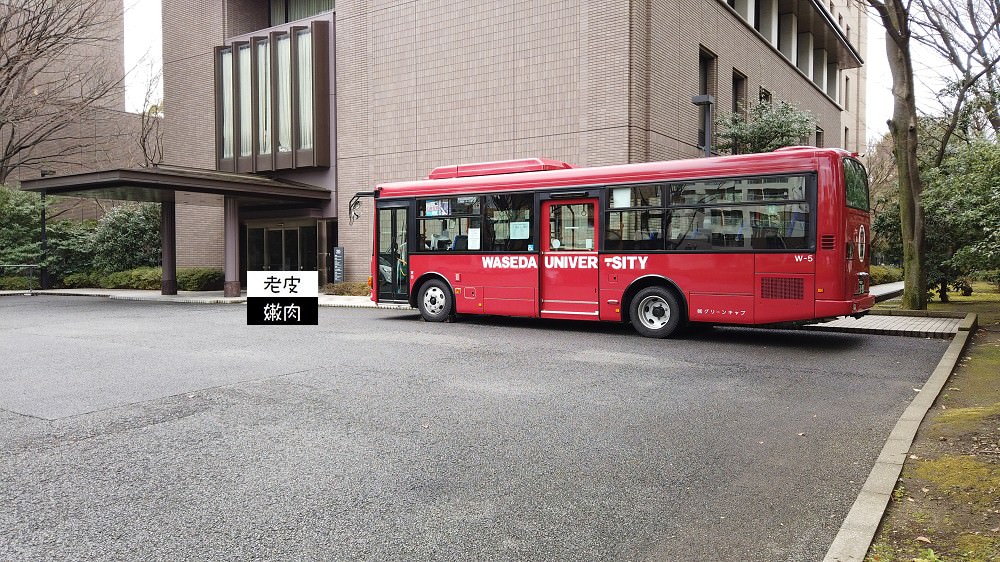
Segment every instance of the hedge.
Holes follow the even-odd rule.
[[[160,267],[141,267],[124,271],[104,274],[92,272],[67,275],[63,280],[63,285],[68,288],[91,288],[95,287],[111,289],[133,289],[156,290],[161,289],[162,271]],[[209,268],[182,268],[177,271],[178,290],[195,291],[222,290],[224,283],[224,273],[220,270]]]
[[[876,285],[903,281],[903,270],[897,267],[882,265],[871,265],[869,271],[871,276],[870,281],[870,285]]]

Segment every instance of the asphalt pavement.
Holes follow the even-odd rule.
[[[895,424],[947,347],[946,341],[851,334],[719,328],[668,341],[640,338],[625,326],[476,317],[451,324],[422,323],[414,311],[322,308],[318,327],[246,326],[245,307],[36,296],[0,298],[0,506],[0,559],[405,560],[632,560],[821,560]]]

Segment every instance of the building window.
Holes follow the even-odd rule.
[[[717,73],[716,75],[717,58],[714,54],[702,48],[699,53],[699,75],[698,94],[716,96]],[[697,142],[699,147],[704,148],[705,137],[705,133],[708,123],[708,116],[710,109],[708,105],[697,106],[699,114],[699,126]]]
[[[314,16],[325,11],[329,11],[334,9],[334,0],[270,0],[270,25],[274,26]]]
[[[251,88],[252,73],[251,68],[251,49],[249,45],[241,45],[238,50],[238,84],[240,119],[240,148],[239,153],[241,157],[248,157],[252,155],[253,151],[252,109]]]
[[[844,149],[850,151],[850,147],[849,138],[850,131],[848,127],[844,127]]]
[[[849,43],[851,40],[851,28],[849,24],[847,27],[846,25],[846,38]]]
[[[267,155],[271,153],[271,73],[269,41],[265,39],[257,42],[257,90],[258,94],[257,119],[258,150],[260,154]]]
[[[224,49],[220,55],[220,74],[219,105],[222,109],[222,117],[219,124],[219,132],[221,136],[221,143],[220,158],[229,159],[233,157],[234,141],[233,134],[234,114],[232,49]]]
[[[216,48],[216,85],[217,169],[226,171],[253,172],[330,165],[329,82],[329,22],[319,19],[286,31],[271,32],[266,36],[245,38],[227,46]]]
[[[823,148],[825,144],[824,133],[823,129],[819,127],[816,127],[815,135],[816,137],[815,146],[819,148]]]
[[[298,149],[313,149],[313,73],[311,32],[307,29],[296,32],[296,43],[298,91],[299,124]]]
[[[759,93],[759,103],[764,104],[772,104],[772,94],[766,89],[760,86]]]
[[[844,84],[843,101],[844,111],[849,110],[849,102],[850,82],[850,78],[845,75]]]
[[[292,148],[292,122],[291,75],[290,71],[291,63],[290,38],[288,34],[281,34],[275,40],[276,55],[275,60],[276,70],[275,74],[276,84],[276,106],[278,139],[277,152],[290,152]]]
[[[747,108],[746,98],[747,94],[747,77],[734,69],[732,79],[732,113],[744,113]]]

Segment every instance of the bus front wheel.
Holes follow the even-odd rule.
[[[449,288],[445,283],[437,279],[433,279],[423,284],[419,292],[417,302],[419,311],[424,320],[430,322],[440,322],[449,320],[453,312],[453,297]]]
[[[631,323],[638,333],[646,337],[657,338],[665,338],[674,333],[681,323],[682,315],[678,301],[674,293],[663,287],[655,286],[641,289],[631,301],[630,314]]]

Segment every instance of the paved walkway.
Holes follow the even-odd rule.
[[[876,302],[881,302],[895,298],[900,296],[904,289],[904,282],[897,282],[871,286],[869,290],[870,294],[876,297]]]
[[[870,314],[859,319],[848,317],[822,323],[807,325],[804,329],[818,331],[844,332],[949,339],[957,333],[962,319],[958,318],[946,318],[911,316]]]

